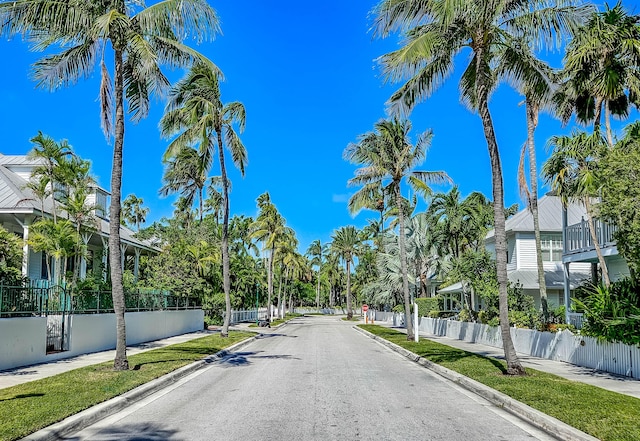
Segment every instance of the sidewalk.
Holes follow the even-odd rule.
[[[574,381],[580,382],[634,397],[640,399],[640,380],[628,377],[619,376],[582,367],[563,362],[534,357],[526,354],[518,353],[518,357],[525,368],[530,368],[559,376]],[[472,343],[446,337],[428,334],[421,330],[418,337],[425,338],[443,344],[477,354],[504,360],[504,353],[503,349],[476,343]],[[392,326],[384,322],[378,322],[374,324],[390,327],[406,333],[406,329]]]
[[[73,357],[51,362],[0,371],[0,389],[6,388],[16,385],[48,377],[79,368],[95,364],[111,361],[115,358],[115,349]],[[214,330],[205,330],[196,332],[185,334],[136,345],[128,346],[127,351],[128,356],[154,349],[185,342],[218,332]],[[236,326],[232,326],[231,329],[244,330],[249,330],[248,324],[239,324]]]

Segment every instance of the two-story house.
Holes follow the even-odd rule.
[[[563,209],[560,197],[548,194],[540,198],[538,202],[542,255],[545,277],[547,296],[550,307],[565,305],[568,297],[565,293],[565,274],[563,266]],[[534,299],[538,308],[541,303],[537,267],[533,217],[529,209],[525,208],[506,220],[507,250],[507,267],[509,282],[521,284],[525,294],[531,295]],[[572,265],[572,270],[567,279],[567,289],[572,290],[591,277],[591,267],[590,263],[579,262]],[[566,219],[569,224],[577,223],[587,215],[583,205],[577,202],[573,202],[568,205],[566,212]],[[485,245],[488,250],[495,255],[495,231],[491,230],[485,238]]]
[[[4,228],[24,239],[28,239],[30,226],[38,218],[51,216],[54,207],[50,196],[41,202],[27,186],[33,170],[39,163],[26,156],[10,156],[0,154],[0,222]],[[96,221],[92,228],[82,234],[82,238],[88,250],[87,255],[81,258],[79,273],[82,280],[89,271],[100,271],[106,279],[108,264],[107,256],[109,231],[108,204],[109,192],[97,186],[93,186],[87,204],[94,207],[93,213]],[[138,277],[139,260],[141,253],[157,253],[158,249],[149,241],[142,241],[134,237],[134,232],[125,227],[120,227],[122,260],[123,268],[126,259],[132,259],[134,263],[134,275]],[[47,256],[40,252],[34,252],[25,240],[23,247],[23,257],[22,274],[33,281],[47,279],[46,262]]]

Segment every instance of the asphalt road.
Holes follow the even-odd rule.
[[[553,438],[481,399],[393,352],[353,329],[351,324],[332,317],[313,316],[295,319],[282,328],[268,331],[241,350],[112,416],[65,439],[70,440],[411,440],[549,440]]]

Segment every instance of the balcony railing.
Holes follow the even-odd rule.
[[[583,218],[581,222],[567,227],[566,231],[563,254],[574,254],[591,251],[595,249],[589,227],[588,221]],[[613,235],[617,228],[613,225],[595,219],[594,224],[598,241],[601,248],[605,248],[615,246],[615,242]]]

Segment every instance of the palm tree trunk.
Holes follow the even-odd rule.
[[[536,257],[541,304],[543,316],[545,323],[548,321],[548,302],[546,288],[546,283],[542,255],[538,206],[538,192],[537,179],[538,181],[536,158],[535,143],[534,136],[538,121],[538,107],[531,102],[527,96],[526,101],[527,129],[528,134],[527,139],[529,158],[531,192],[529,196],[529,205],[533,218],[536,253]]]
[[[273,269],[275,250],[275,246],[272,246],[269,258],[268,279],[268,293],[267,308],[268,319],[270,322],[271,316],[271,301],[273,293]]]
[[[496,260],[499,297],[499,317],[505,357],[507,364],[507,373],[511,375],[524,375],[525,371],[517,356],[510,332],[508,312],[508,289],[506,236],[505,224],[503,180],[500,156],[488,104],[488,89],[483,74],[479,74],[477,83],[478,109],[482,122],[490,159],[492,171],[492,190],[493,196]],[[478,64],[484,57],[483,51],[480,47],[477,52]],[[477,73],[486,71],[482,66],[478,66]]]
[[[281,267],[279,279],[278,294],[277,299],[278,297],[277,304],[278,318],[281,318],[280,315],[282,299],[281,301],[282,294],[283,282],[283,272]]]
[[[316,298],[316,307],[319,308],[320,294],[320,271],[321,267],[319,265],[317,276]]]
[[[347,281],[347,296],[346,300],[347,306],[347,319],[350,320],[352,319],[353,315],[352,307],[351,302],[351,297],[350,276],[350,259],[346,259],[346,267],[347,275],[346,273]]]
[[[605,101],[604,107],[605,105],[604,113],[605,111],[605,124],[607,140],[609,145],[609,148],[613,148],[613,140],[611,124],[610,117],[609,102]]]
[[[124,134],[125,129],[124,125],[123,70],[123,56],[122,51],[115,49],[115,80],[116,108],[115,131],[111,185],[110,220],[109,249],[110,247],[109,259],[111,274],[113,306],[116,318],[116,352],[114,362],[114,370],[128,370],[129,366],[126,351],[125,303],[121,262],[120,233],[121,192]]]
[[[222,337],[227,337],[230,323],[231,312],[230,289],[230,276],[229,271],[230,265],[228,239],[229,215],[229,198],[228,183],[225,164],[224,153],[221,130],[219,127],[217,130],[218,151],[223,187],[223,223],[222,238],[223,288],[225,296],[225,316],[223,326],[221,330]],[[202,206],[200,215],[202,216]]]
[[[407,257],[405,243],[405,233],[404,216],[402,204],[402,198],[400,192],[400,184],[398,181],[394,186],[396,201],[396,205],[398,210],[399,230],[399,238],[398,238],[402,278],[405,312],[405,320],[407,331],[407,340],[412,341],[414,338],[414,330],[411,313],[410,295],[409,291],[408,280]]]
[[[590,200],[587,195],[583,200],[587,212],[588,222],[590,233],[601,269],[603,282],[607,288],[611,283],[609,278],[608,269],[602,253],[601,247],[596,233],[595,227],[595,223],[593,218],[591,205]]]

